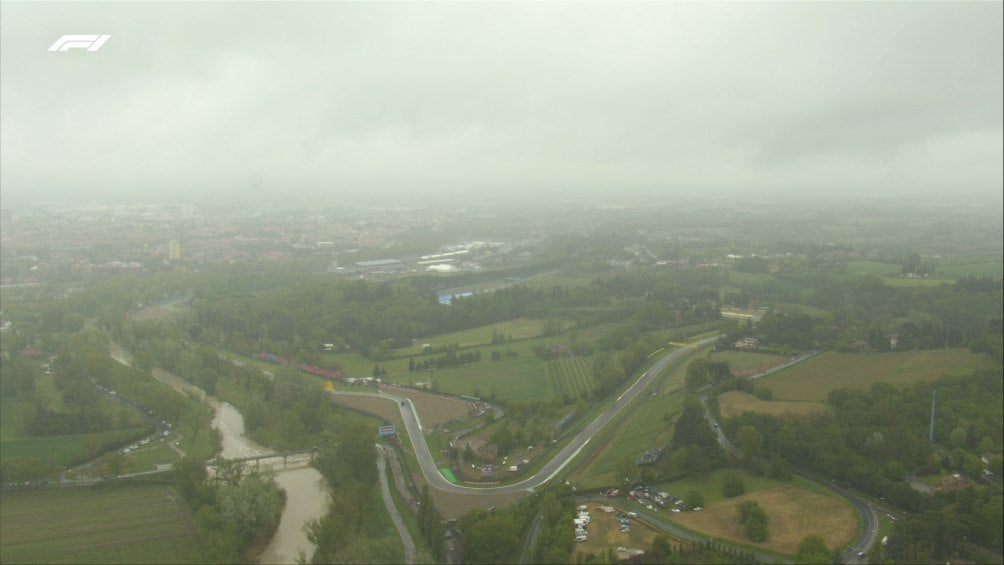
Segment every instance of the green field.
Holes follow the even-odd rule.
[[[494,392],[497,397],[516,402],[527,402],[554,399],[554,389],[548,376],[547,362],[531,354],[523,354],[514,358],[504,358],[498,361],[485,361],[469,365],[435,370],[431,376],[429,372],[418,372],[404,380],[403,378],[391,379],[404,385],[410,381],[417,382],[434,380],[442,392],[458,395],[472,395],[477,388],[483,396],[489,396]]]
[[[67,435],[39,437],[26,437],[2,442],[2,451],[3,457],[36,457],[44,461],[51,458],[60,465],[64,465],[77,455],[89,452],[83,447],[87,442],[96,441],[98,446],[104,442],[121,443],[126,443],[130,440],[140,438],[147,428],[137,427],[90,434]]]
[[[1004,273],[1004,263],[986,261],[980,262],[952,265],[935,265],[936,278],[949,279],[968,276],[988,276],[1000,278]],[[848,272],[855,275],[873,275],[885,278],[899,278],[902,266],[900,264],[884,263],[869,261],[852,261],[847,263]]]
[[[597,438],[607,442],[590,455],[587,464],[572,477],[581,488],[596,488],[619,484],[620,478],[615,476],[618,463],[626,457],[635,462],[648,448],[664,446],[670,442],[673,430],[665,423],[664,416],[677,414],[682,408],[685,396],[677,391],[684,381],[687,363],[706,354],[710,347],[699,349],[671,365],[655,383],[662,392],[653,397],[644,396],[622,414],[620,428],[610,437],[605,437],[601,431]]]
[[[50,409],[57,412],[63,412],[66,408],[61,394],[55,385],[53,375],[44,373],[36,375],[34,382],[37,397],[45,399],[48,403]]]
[[[865,276],[872,275],[880,277],[899,277],[902,268],[902,264],[884,263],[873,261],[848,261],[846,264],[848,274],[859,276]]]
[[[21,563],[179,563],[188,561],[191,550],[200,544],[200,539],[186,510],[171,487],[162,485],[93,488],[81,487],[53,487],[31,491],[11,491],[3,493],[0,517],[3,524],[3,535],[0,539],[0,561],[6,564]]]
[[[414,356],[421,355],[423,348],[427,344],[433,347],[445,346],[452,343],[458,344],[461,348],[477,346],[491,346],[493,330],[504,336],[511,336],[513,340],[519,340],[537,337],[542,334],[543,326],[543,320],[521,318],[456,332],[449,333],[423,338],[419,338],[413,347],[397,349],[397,356]]]
[[[981,262],[953,265],[935,265],[935,276],[927,278],[904,278],[900,277],[902,265],[898,264],[876,262],[872,261],[851,261],[846,264],[848,273],[857,276],[864,276],[871,275],[880,277],[885,285],[896,287],[912,287],[935,286],[943,284],[952,284],[955,279],[968,276],[988,276],[998,278],[1004,276],[1004,264],[997,262]]]
[[[681,410],[684,398],[682,394],[668,397],[641,400],[631,408],[626,420],[589,463],[574,479],[580,488],[587,489],[611,486],[619,484],[621,478],[616,476],[617,465],[626,457],[634,463],[647,449],[666,446],[672,438],[672,429],[666,425],[665,416],[676,414]],[[641,468],[633,467],[636,472],[632,478],[637,479]]]
[[[5,442],[15,440],[19,437],[16,430],[17,424],[17,399],[9,397],[2,397],[0,400],[0,442]]]
[[[763,378],[758,383],[770,388],[776,400],[825,400],[830,391],[839,388],[867,389],[875,382],[884,381],[894,385],[904,385],[924,381],[931,381],[943,376],[964,374],[974,370],[993,368],[995,363],[985,354],[975,354],[964,348],[928,350],[865,354],[827,352]]]
[[[829,547],[840,547],[852,539],[858,527],[858,521],[850,504],[833,493],[798,477],[789,483],[775,481],[737,469],[721,469],[706,475],[686,478],[663,485],[662,490],[682,498],[692,489],[701,492],[705,499],[703,511],[674,514],[669,519],[690,529],[712,537],[747,544],[752,544],[739,525],[737,505],[742,501],[756,500],[768,515],[770,520],[768,539],[754,546],[789,555],[794,554],[800,542],[806,535],[815,534],[822,536]],[[721,493],[725,476],[731,473],[741,476],[746,488],[746,494],[726,500]]]
[[[59,435],[42,437],[22,436],[17,433],[17,399],[6,397],[0,400],[0,457],[35,457],[41,460],[52,460],[58,465],[64,465],[75,457],[91,452],[86,446],[91,445],[95,446],[107,443],[120,444],[141,436],[147,428],[139,426],[88,434]]]
[[[690,476],[664,484],[658,485],[659,490],[664,491],[680,498],[684,497],[689,490],[697,490],[704,496],[706,506],[726,498],[721,493],[727,475],[733,474],[741,478],[744,484],[746,493],[769,489],[790,483],[779,481],[762,476],[755,475],[744,469],[738,468],[717,469],[703,476]],[[817,488],[811,483],[802,482],[799,478],[800,485],[815,491],[828,492]]]
[[[709,356],[708,360],[712,362],[727,362],[732,369],[746,369],[767,368],[772,361],[776,362],[781,356],[770,354],[735,351],[721,351],[713,353]]]
[[[962,277],[969,276],[978,276],[976,277],[988,276],[998,278],[1004,277],[1004,263],[999,262],[985,262],[966,264],[941,266],[937,268],[937,273],[942,276]]]
[[[548,362],[548,371],[557,396],[561,398],[569,398],[574,399],[587,396],[596,385],[591,366],[587,358],[577,357],[562,357],[562,358]]]
[[[331,354],[324,357],[340,364],[345,374],[355,377],[370,377],[375,364],[388,372],[383,381],[406,385],[422,382],[430,385],[433,380],[442,392],[460,395],[470,395],[476,387],[483,395],[489,395],[494,390],[499,398],[519,402],[560,398],[548,364],[557,362],[544,360],[533,353],[537,347],[569,343],[572,334],[566,332],[558,335],[528,339],[502,344],[480,346],[466,350],[478,349],[482,355],[482,362],[423,371],[408,372],[409,360],[413,358],[418,363],[443,357],[444,353],[408,356],[377,362],[356,353]],[[592,389],[591,357],[566,361],[564,382],[576,390]],[[591,342],[612,329],[615,325],[605,325],[575,332],[578,342]],[[497,361],[490,360],[492,351],[517,353],[517,357],[505,357]],[[501,327],[497,324],[474,329],[469,332],[481,332],[491,340],[491,327]],[[450,343],[445,336],[455,336],[460,334],[445,334],[434,339],[438,342]],[[577,398],[577,393],[570,396]]]

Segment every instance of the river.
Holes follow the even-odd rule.
[[[320,473],[312,467],[299,467],[276,472],[276,482],[286,491],[286,503],[275,535],[259,557],[259,563],[281,565],[294,564],[302,551],[308,561],[315,548],[307,538],[304,527],[310,520],[320,519],[325,513],[329,496],[326,484]],[[222,447],[221,456],[226,459],[242,458],[268,454],[276,451],[257,444],[244,435],[243,416],[234,406],[206,394],[200,389],[171,373],[158,369],[153,369],[152,376],[182,394],[194,393],[213,407],[216,412],[211,426],[220,432]],[[117,344],[111,344],[110,354],[118,362],[131,366],[132,354]]]

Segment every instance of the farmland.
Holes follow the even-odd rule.
[[[709,356],[708,360],[712,362],[728,362],[733,375],[740,376],[749,376],[766,370],[770,368],[781,364],[789,359],[785,357],[771,354],[734,351],[722,351],[713,353]]]
[[[57,465],[64,465],[69,464],[80,457],[92,453],[85,446],[89,444],[98,445],[108,444],[117,445],[142,436],[146,432],[146,428],[136,427],[89,434],[62,435],[42,437],[20,437],[16,439],[2,441],[3,457],[36,457],[44,461],[51,458]]]
[[[719,407],[722,418],[736,417],[746,411],[767,414],[775,416],[785,413],[801,415],[814,415],[826,412],[826,405],[817,402],[795,401],[768,401],[762,400],[752,395],[736,391],[730,391],[719,396]]]
[[[867,389],[875,382],[884,381],[894,385],[905,385],[923,381],[931,381],[943,376],[964,374],[975,370],[992,368],[995,364],[986,354],[975,354],[964,348],[925,350],[870,354],[866,355],[849,353],[827,352],[763,378],[758,383],[770,388],[776,400],[825,401],[830,391],[839,388]]]
[[[184,507],[171,487],[161,485],[93,488],[71,488],[55,487],[32,491],[3,492],[0,513],[4,527],[0,550],[0,561],[7,563],[175,563],[188,561],[191,552],[201,541]]]
[[[435,384],[441,391],[457,395],[489,395],[494,388],[505,399],[520,402],[554,398],[554,389],[548,376],[547,362],[533,355],[533,348],[543,343],[554,343],[554,338],[530,340],[495,346],[491,350],[512,350],[517,356],[505,356],[499,360],[489,360],[487,347],[482,353],[484,361],[411,373],[408,369],[409,358],[399,358],[375,363],[357,354],[340,354],[332,356],[349,376],[370,376],[374,363],[388,372],[383,381],[405,385],[423,383],[431,388]],[[415,356],[416,361],[435,358],[442,355]]]
[[[943,281],[951,281],[958,277],[973,276],[988,276],[1000,278],[1004,272],[1004,263],[986,261],[984,262],[964,263],[949,265],[940,265],[936,267],[936,277],[926,280]],[[881,277],[886,284],[892,284],[892,279],[900,279],[901,264],[884,263],[871,261],[852,261],[847,263],[847,272],[857,275],[872,275]],[[919,279],[904,279],[916,281]]]
[[[596,384],[592,373],[592,369],[588,361],[581,357],[562,357],[562,358],[548,362],[548,370],[557,398],[578,398],[587,396],[592,390]]]
[[[498,334],[514,341],[522,340],[541,336],[543,329],[543,320],[536,320],[522,318],[456,332],[447,333],[425,338],[419,338],[414,346],[397,350],[397,356],[414,356],[421,355],[426,344],[435,348],[453,343],[457,344],[462,348],[477,346],[488,346],[492,344],[493,335]]]
[[[121,419],[133,425],[127,427],[94,433],[57,435],[40,437],[20,435],[17,430],[18,403],[15,399],[7,397],[0,400],[0,445],[3,457],[34,457],[44,461],[51,460],[58,466],[65,465],[93,453],[96,447],[102,445],[116,445],[127,442],[144,434],[147,430],[133,413],[114,405],[110,400],[99,399],[105,405],[121,414]],[[61,396],[53,388],[52,399],[58,399],[61,405]]]
[[[498,398],[516,402],[525,402],[550,399],[554,397],[553,387],[548,377],[546,361],[531,355],[522,355],[514,358],[504,358],[498,361],[489,361],[458,367],[436,370],[432,376],[416,373],[414,380],[434,381],[441,391],[459,395],[471,395],[490,398],[494,395]]]

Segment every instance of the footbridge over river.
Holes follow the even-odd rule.
[[[222,460],[224,465],[242,464],[245,469],[280,472],[286,470],[307,467],[319,454],[318,448],[312,448],[308,450],[284,452],[277,452],[240,458]],[[218,461],[213,459],[206,466],[207,471],[212,475],[216,473]]]

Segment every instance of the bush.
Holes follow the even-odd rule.
[[[687,507],[691,509],[704,506],[705,499],[702,493],[695,489],[691,489],[685,494],[684,500]]]
[[[756,501],[746,501],[739,505],[742,525],[747,536],[753,541],[758,543],[766,541],[768,534],[768,528],[769,518]]]
[[[723,496],[727,498],[731,498],[745,494],[745,487],[744,483],[740,477],[733,473],[731,473],[726,476],[722,489]]]

